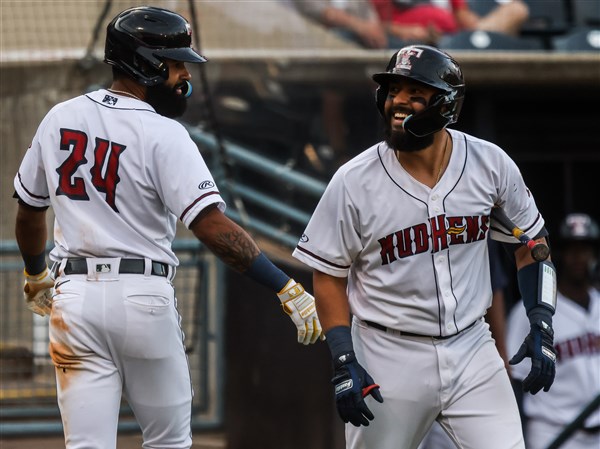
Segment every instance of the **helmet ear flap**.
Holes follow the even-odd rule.
[[[381,116],[385,116],[384,108],[386,99],[388,94],[388,91],[387,86],[383,86],[381,85],[376,88],[375,95],[375,100],[377,108],[378,109]]]

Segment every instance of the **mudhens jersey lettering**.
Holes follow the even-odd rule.
[[[56,213],[54,228],[55,247],[49,257],[55,261],[67,257],[146,257],[176,266],[178,261],[171,248],[178,218],[188,227],[200,211],[208,205],[216,203],[221,210],[225,210],[225,204],[197,147],[180,123],[157,114],[149,104],[132,98],[115,95],[102,89],[59,104],[48,113],[39,127],[14,180],[14,186],[21,199],[31,206],[40,207],[52,205]]]

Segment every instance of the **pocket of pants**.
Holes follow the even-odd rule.
[[[134,294],[128,295],[125,299],[125,301],[136,306],[144,308],[160,310],[165,309],[169,307],[171,303],[171,299],[167,297],[156,294]]]
[[[170,353],[174,351],[174,345],[181,344],[181,333],[178,322],[178,316],[174,306],[174,291],[160,288],[154,292],[128,292],[124,299],[125,327],[125,337],[123,341],[123,347],[124,355],[131,358],[146,359],[158,359],[168,357]]]

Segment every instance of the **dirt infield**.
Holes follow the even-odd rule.
[[[58,436],[48,436],[36,438],[0,438],[0,449],[64,449],[65,447],[63,438]],[[194,441],[192,449],[226,449],[226,442],[224,434],[220,433],[195,433],[193,439]],[[117,445],[118,449],[137,449],[141,448],[142,440],[141,435],[137,434],[125,434],[118,437]]]

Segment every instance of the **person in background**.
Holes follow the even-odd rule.
[[[354,41],[366,48],[382,49],[387,47],[387,37],[383,26],[375,9],[369,0],[327,0],[323,1],[303,0],[292,0],[297,10],[309,18],[325,26],[344,38]]]
[[[574,213],[566,216],[561,224],[558,241],[553,247],[553,259],[556,264],[558,288],[558,305],[554,318],[554,346],[557,356],[555,381],[551,390],[543,395],[527,395],[523,397],[523,409],[526,417],[525,438],[528,449],[545,449],[553,442],[566,426],[570,424],[590,401],[600,393],[600,291],[592,285],[592,274],[598,262],[600,235],[598,223],[588,214]],[[585,449],[600,448],[600,410],[598,409],[584,421],[582,428],[577,431],[562,445],[560,449]],[[528,322],[521,312],[522,305],[517,304],[510,313],[508,321],[507,344],[509,351],[515,351],[519,346],[522,338],[528,331]],[[513,379],[522,380],[527,374],[529,362],[512,367]]]
[[[480,16],[471,9],[467,0],[433,0],[429,1],[411,0],[371,0],[385,26],[392,47],[397,47],[397,41],[427,43],[435,45],[443,35],[450,35],[462,31],[479,30],[502,33],[515,36],[519,34],[522,25],[528,18],[529,12],[526,4],[520,0],[511,0],[501,3],[484,16]]]
[[[322,1],[306,0],[291,0],[286,2],[307,18],[320,24],[344,39],[367,49],[382,49],[388,47],[388,39],[383,26],[375,9],[369,0],[326,0]],[[328,86],[323,88],[321,92],[321,122],[319,128],[323,130],[323,142],[318,146],[317,153],[326,171],[325,175],[329,176],[340,165],[348,159],[349,131],[349,126],[345,111],[347,105],[346,94],[340,89]]]

